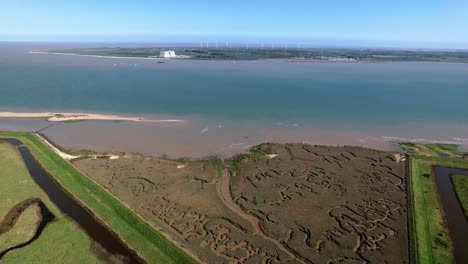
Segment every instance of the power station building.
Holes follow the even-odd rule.
[[[165,58],[172,58],[176,57],[175,51],[160,51],[160,57]]]

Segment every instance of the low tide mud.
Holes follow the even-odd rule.
[[[209,263],[320,263],[356,262],[361,263],[407,263],[407,208],[405,166],[398,155],[357,147],[325,147],[297,144],[263,144],[257,147],[264,155],[260,157],[246,156],[236,165],[237,169],[231,176],[226,168],[222,174],[212,162],[197,161],[179,162],[136,155],[123,155],[118,159],[84,159],[73,162],[77,167],[109,190],[152,224],[202,261]]]
[[[157,228],[161,230],[180,245],[187,249],[200,260],[207,263],[228,263],[261,262],[264,257],[262,253],[270,252],[274,254],[278,250],[274,244],[256,235],[247,221],[227,208],[218,197],[217,189],[221,176],[216,168],[209,162],[194,162],[182,163],[156,158],[152,158],[135,155],[125,155],[117,159],[92,159],[75,161],[75,165],[83,171],[108,189]]]
[[[277,144],[264,144],[259,146],[258,150],[267,154],[270,158],[245,158],[237,165],[238,171],[231,179],[231,192],[234,200],[246,211],[257,217],[264,232],[281,243],[298,258],[308,263],[328,263],[347,262],[370,263],[407,263],[407,208],[405,166],[403,162],[398,162],[398,155],[357,147],[331,147],[296,144],[281,145]]]
[[[21,244],[15,245],[5,249],[0,249],[0,261],[4,255],[11,251],[27,246],[32,243],[39,238],[42,232],[47,225],[55,219],[55,217],[53,214],[41,200],[37,198],[31,198],[21,202],[17,204],[5,215],[3,219],[0,223],[0,237],[9,231],[14,228],[21,216],[29,207],[34,206],[38,207],[40,212],[39,219],[36,226],[31,238]]]

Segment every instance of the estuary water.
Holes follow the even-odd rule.
[[[468,146],[468,64],[458,63],[401,62],[395,63],[318,63],[281,60],[247,61],[204,61],[172,60],[162,63],[149,59],[121,59],[27,53],[32,50],[81,46],[85,44],[26,44],[4,43],[0,45],[0,110],[17,111],[73,111],[181,118],[188,121],[184,124],[140,124],[124,122],[85,122],[55,125],[43,132],[59,143],[74,147],[93,147],[109,150],[113,148],[150,154],[189,155],[228,154],[264,141],[295,142],[306,142],[314,144],[356,144],[380,148],[390,148],[389,141],[448,142]],[[33,130],[47,125],[37,121],[0,120],[0,129],[19,130]],[[140,135],[143,140],[161,143],[151,144],[134,142],[130,144],[125,138],[126,134]],[[101,139],[110,133],[112,140]],[[94,47],[106,44],[86,44]]]

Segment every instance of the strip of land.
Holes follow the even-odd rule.
[[[452,176],[452,180],[459,200],[461,202],[462,206],[464,209],[467,220],[468,218],[468,178],[466,175],[456,174]]]
[[[113,58],[152,59],[165,59],[159,57],[160,51],[168,49],[174,50],[176,54],[176,59],[213,60],[251,60],[274,59],[291,59],[296,62],[353,62],[364,61],[368,62],[391,61],[420,61],[443,62],[468,62],[468,52],[457,50],[405,50],[371,49],[333,48],[264,48],[257,47],[247,48],[238,47],[222,48],[168,47],[169,48],[155,47],[92,47],[90,48],[81,48],[41,51],[32,51],[29,53],[37,53],[60,54]]]
[[[153,123],[176,123],[185,122],[185,120],[179,119],[147,119],[140,117],[136,117],[113,115],[91,113],[87,113],[47,112],[0,112],[0,118],[35,118],[46,119],[47,121],[54,122],[80,121],[89,120],[96,120],[119,121],[144,122]]]
[[[95,55],[78,54],[70,53],[50,52],[46,51],[30,51],[27,53],[34,54],[48,54],[57,55],[74,56],[78,56],[91,57],[100,58],[119,59],[136,59],[151,60],[158,59],[162,60],[166,60],[167,58],[147,57],[140,57],[120,56],[115,56]],[[184,56],[181,58],[188,58],[188,56]]]

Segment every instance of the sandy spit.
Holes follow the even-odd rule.
[[[144,59],[148,60],[148,59],[152,60],[159,59],[164,59],[166,58],[148,57],[127,57],[121,56],[123,57],[112,56],[92,55],[81,54],[67,53],[58,53],[43,51],[30,51],[27,53],[34,54],[50,54],[55,55],[74,56],[91,57],[102,58],[121,59]]]
[[[176,57],[169,58],[157,57],[137,57],[119,56],[115,56],[95,55],[80,54],[68,53],[57,53],[45,51],[30,51],[27,53],[32,54],[48,54],[57,55],[74,56],[91,57],[100,58],[121,59],[137,59],[150,60],[163,61],[173,59],[187,59],[191,58],[191,56],[183,55],[176,55]]]
[[[0,118],[41,118],[46,119],[51,122],[79,121],[82,120],[97,120],[120,121],[145,122],[152,123],[172,123],[185,122],[185,120],[179,119],[147,119],[140,117],[131,117],[115,115],[98,114],[90,113],[68,113],[46,112],[0,112]]]

